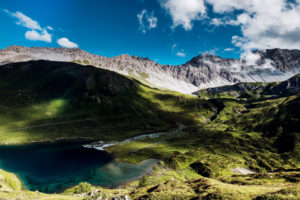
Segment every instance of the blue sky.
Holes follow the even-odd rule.
[[[288,1],[284,0],[251,0],[247,1],[233,0],[101,0],[0,0],[0,49],[13,45],[55,47],[78,47],[89,52],[110,57],[122,54],[138,55],[149,58],[163,64],[181,64],[201,53],[217,54],[223,57],[232,57],[237,58],[244,52],[254,49],[260,49],[280,47],[285,48],[300,48],[300,11],[299,0]]]

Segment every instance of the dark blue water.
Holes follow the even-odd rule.
[[[25,145],[18,145],[0,146],[0,168],[18,175],[22,181],[25,188],[34,191],[36,190],[47,193],[60,192],[67,188],[78,184],[85,181],[95,185],[98,185],[108,187],[115,187],[125,182],[133,180],[139,177],[152,167],[157,161],[153,159],[144,162],[138,165],[135,165],[115,162],[112,156],[107,153],[106,152],[82,147],[83,143],[79,142],[58,142],[54,143],[33,144]]]

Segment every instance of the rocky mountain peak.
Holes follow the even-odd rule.
[[[295,69],[293,68],[298,68],[300,65],[300,50],[294,49],[293,50],[274,48],[276,49],[257,50],[252,53],[257,54],[261,57],[260,58],[257,62],[258,66],[259,65],[266,63],[266,59],[272,61],[271,65],[277,68],[282,71],[287,71]]]
[[[142,57],[135,55],[131,57],[135,58],[134,59],[141,61],[153,61],[147,57]]]
[[[219,56],[211,54],[201,54],[193,58],[189,61],[185,63],[185,65],[198,66],[199,66],[212,63],[217,64],[230,63],[234,61],[234,59],[230,58],[223,58]]]
[[[144,61],[148,62],[146,61],[151,61],[147,56],[146,58],[135,55],[132,56],[128,54],[123,54],[118,56],[116,56],[112,58],[118,60],[122,60],[131,61],[129,60],[134,61]]]

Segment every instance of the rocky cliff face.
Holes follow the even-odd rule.
[[[292,50],[272,49],[264,51],[254,51],[251,56],[251,59],[226,59],[212,55],[200,55],[194,58],[182,65],[173,66],[167,65],[161,65],[147,58],[143,58],[136,56],[122,55],[110,58],[91,54],[79,49],[51,48],[11,46],[0,51],[0,63],[1,65],[13,62],[17,62],[33,60],[44,60],[59,61],[74,62],[85,65],[92,65],[101,68],[117,72],[121,74],[130,76],[139,80],[151,86],[166,89],[178,91],[184,93],[191,93],[204,88],[216,87],[226,85],[230,85],[241,82],[263,82],[282,81],[287,79],[300,72],[300,50]]]
[[[233,94],[237,97],[239,97],[245,93],[251,93],[259,95],[266,95],[287,96],[292,95],[300,93],[300,74],[298,74],[285,81],[280,82],[266,83],[257,83],[259,82],[253,83],[248,82],[238,83],[233,85],[218,87],[204,89],[193,93],[193,94],[198,95],[205,94],[205,93],[213,95],[217,95],[222,93]]]
[[[271,88],[264,91],[265,94],[278,95],[292,94],[296,94],[300,93],[300,74],[297,75],[287,80],[275,85],[275,86]]]
[[[276,68],[284,72],[289,71],[293,71],[298,68],[299,68],[300,62],[300,50],[296,50],[278,49],[268,49],[265,51],[254,51],[255,54],[259,54],[261,58],[257,61],[258,65],[260,65],[265,64],[266,60],[272,60],[271,65]]]

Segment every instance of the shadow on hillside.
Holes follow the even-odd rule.
[[[195,123],[193,118],[189,117],[185,111],[180,112],[166,111],[162,109],[159,105],[150,99],[146,98],[141,95],[140,82],[126,77],[114,72],[90,66],[85,66],[73,63],[45,61],[28,61],[30,62],[15,63],[2,66],[0,70],[0,109],[7,111],[1,113],[1,118],[5,118],[7,123],[6,130],[15,137],[20,133],[25,134],[28,139],[32,138],[39,139],[45,138],[49,139],[64,138],[79,138],[119,140],[137,135],[159,131],[168,130],[177,127],[179,123],[186,124],[191,124]],[[172,98],[172,95],[164,94],[155,95],[162,101]],[[183,110],[187,108],[185,104],[179,103],[175,99],[174,106],[179,107]],[[24,121],[23,125],[13,126],[20,121]],[[155,89],[152,89],[145,85],[152,92],[159,92]],[[61,105],[55,105],[57,100],[62,101]]]

